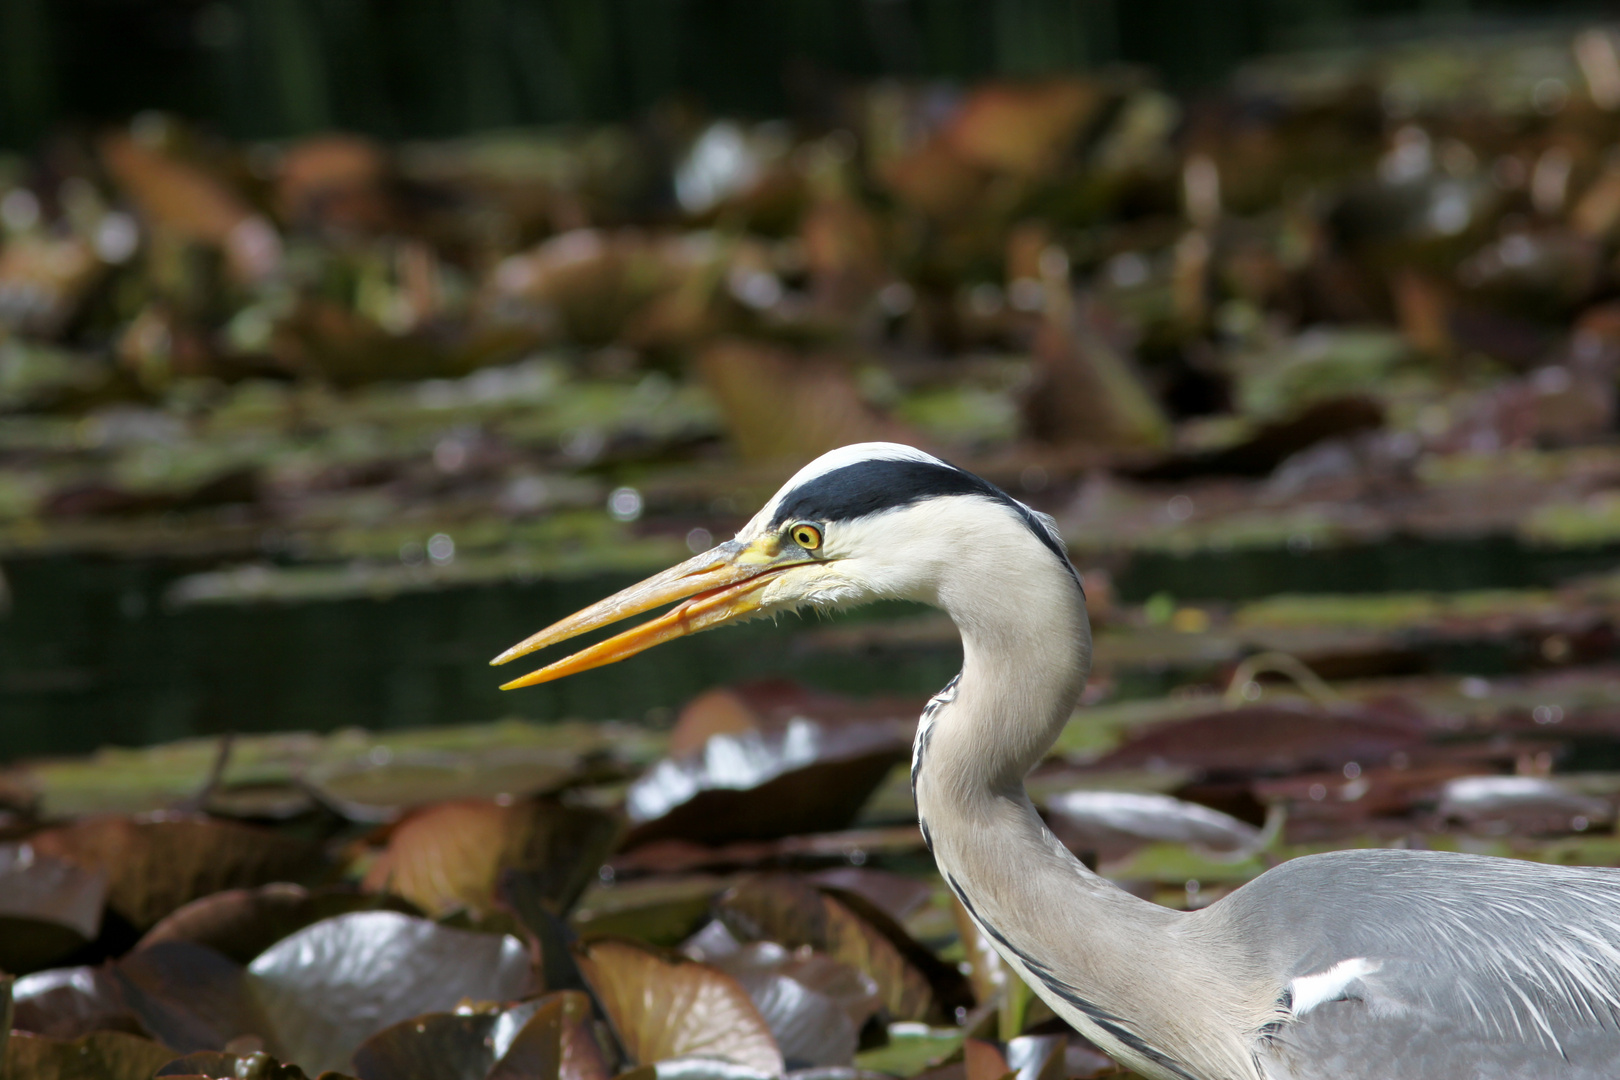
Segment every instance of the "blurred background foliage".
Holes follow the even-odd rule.
[[[687,97],[716,112],[746,117],[816,114],[834,79],[887,77],[968,82],[999,76],[1040,76],[1122,62],[1146,65],[1177,91],[1210,86],[1244,58],[1266,52],[1401,40],[1434,32],[1508,28],[1525,18],[1576,17],[1601,11],[1602,5],[1565,0],[803,0],[763,4],[737,0],[126,0],[0,0],[0,143],[26,148],[60,121],[112,121],[144,108],[174,111],[236,138],[288,137],[336,127],[385,138],[440,137],[511,125],[624,120]]]

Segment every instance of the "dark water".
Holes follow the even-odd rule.
[[[960,664],[957,647],[828,652],[803,648],[808,623],[796,618],[751,624],[669,643],[629,662],[537,687],[503,694],[498,684],[544,662],[491,669],[488,659],[528,634],[634,580],[622,577],[456,588],[375,599],[289,604],[216,605],[166,611],[160,599],[166,585],[188,568],[173,565],[63,558],[7,564],[13,604],[9,617],[0,620],[0,758],[89,750],[106,743],[143,744],[201,734],[360,726],[374,729],[484,721],[512,715],[535,719],[654,717],[709,687],[741,678],[777,674],[852,693],[930,694],[950,678]],[[880,620],[917,611],[895,604],[852,616]]]
[[[960,650],[953,644],[883,644],[834,651],[815,645],[807,631],[816,620],[756,623],[670,643],[633,660],[544,686],[503,694],[497,685],[527,667],[489,669],[487,659],[546,624],[629,583],[623,576],[456,588],[377,599],[165,608],[160,599],[169,582],[199,567],[152,561],[52,558],[8,562],[12,609],[0,622],[0,759],[88,750],[105,743],[142,744],[202,734],[359,726],[379,729],[506,718],[657,718],[698,692],[722,682],[778,674],[844,693],[930,694],[957,670]],[[1442,543],[1407,541],[1336,551],[1211,553],[1185,557],[1140,555],[1115,570],[1116,591],[1129,602],[1163,591],[1182,599],[1245,599],[1276,592],[1351,592],[1543,586],[1576,575],[1614,569],[1620,549],[1530,550],[1504,539]],[[887,605],[840,617],[876,621],[916,613],[905,605]],[[1154,683],[1134,689],[1158,694],[1167,688]]]

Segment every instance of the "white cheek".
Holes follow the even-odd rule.
[[[808,605],[827,609],[839,607],[864,597],[866,591],[857,586],[831,565],[800,568],[773,580],[762,591],[760,597],[762,607],[772,611],[793,609]]]

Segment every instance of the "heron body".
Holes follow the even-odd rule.
[[[946,610],[962,634],[963,670],[926,708],[915,739],[912,776],[921,829],[946,882],[1005,959],[1060,1016],[1128,1067],[1155,1080],[1587,1080],[1620,1077],[1620,872],[1445,853],[1396,850],[1341,851],[1286,862],[1204,909],[1181,913],[1138,899],[1088,870],[1048,830],[1024,791],[1024,776],[1044,757],[1073,711],[1089,672],[1090,638],[1083,589],[1052,522],[980,479],[910,447],[873,442],[831,451],[792,478],[735,539],[560,622],[496,658],[498,663],[677,599],[672,611],[511,683],[525,686],[624,658],[667,639],[741,619],[808,606],[833,609],[883,597],[921,601]]]

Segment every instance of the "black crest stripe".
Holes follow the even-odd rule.
[[[984,479],[946,463],[908,459],[877,458],[847,465],[811,479],[786,494],[777,508],[775,527],[797,520],[841,522],[915,504],[928,498],[957,495],[975,495],[995,500],[1014,510],[1037,538],[1067,566],[1067,557],[1058,541],[1027,507]]]

